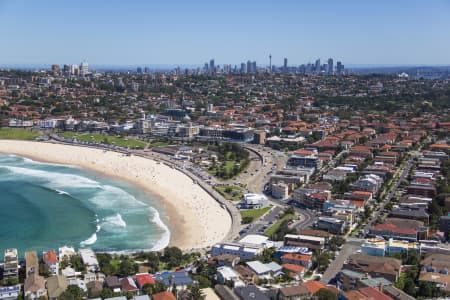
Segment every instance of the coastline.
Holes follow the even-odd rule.
[[[35,160],[76,166],[111,177],[126,181],[138,187],[150,195],[154,196],[165,210],[167,217],[167,225],[170,231],[170,246],[176,246],[184,250],[204,248],[221,241],[226,237],[231,226],[231,216],[209,194],[196,184],[187,176],[181,172],[166,165],[147,158],[136,156],[126,156],[120,153],[98,149],[68,145],[28,141],[6,140],[0,140],[0,153],[21,155]]]

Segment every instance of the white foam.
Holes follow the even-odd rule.
[[[164,232],[162,236],[152,248],[151,251],[157,251],[161,250],[165,248],[169,245],[170,239],[170,231],[166,224],[163,223],[161,219],[158,211],[152,207],[150,207],[151,210],[153,214],[153,218],[152,218],[151,222],[155,223],[157,226],[164,230]]]
[[[127,226],[126,222],[123,219],[121,214],[117,213],[116,215],[106,217],[100,225],[102,229],[108,232],[116,232],[122,230],[124,230]]]
[[[36,161],[32,159],[26,157],[16,156],[17,157],[22,159],[24,163],[26,163],[36,165],[40,165],[57,166],[71,168],[78,168],[78,167],[71,165],[62,164],[54,163],[42,162]]]
[[[70,197],[70,193],[66,192],[61,190],[55,189],[56,192],[61,195],[69,195]]]
[[[81,242],[80,241],[80,246],[92,245],[93,244],[97,241],[97,234],[95,233],[93,234],[87,239]]]
[[[101,186],[98,182],[82,176],[64,173],[58,172],[51,172],[40,170],[9,166],[0,166],[0,167],[16,174],[25,176],[38,178],[42,180],[46,180],[48,186],[54,189],[67,188],[67,187],[74,188],[101,188]]]

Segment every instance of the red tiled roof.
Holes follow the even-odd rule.
[[[417,231],[413,229],[401,228],[400,228],[395,225],[391,223],[384,223],[372,227],[372,230],[379,231],[389,231],[402,234],[410,234],[412,235],[417,234]]]
[[[165,291],[163,292],[162,292],[154,294],[151,296],[153,300],[176,300],[175,296],[170,292],[166,291]]]
[[[282,259],[296,260],[301,261],[310,261],[311,259],[311,255],[301,254],[289,253],[282,255]]]
[[[147,273],[142,273],[144,274],[136,274],[136,280],[139,286],[142,287],[146,284],[155,284],[155,281],[151,275]]]
[[[305,282],[304,284],[308,289],[312,295],[316,294],[320,289],[325,288],[327,287],[318,281],[307,281],[309,282]]]
[[[392,300],[394,299],[390,297],[378,290],[372,287],[365,287],[358,290],[364,295],[368,297],[370,297],[377,300]]]
[[[44,262],[47,264],[54,264],[58,262],[57,257],[55,251],[51,250],[44,253],[43,258]]]
[[[287,264],[282,264],[281,266],[285,269],[292,272],[296,273],[300,273],[304,272],[305,268],[304,267],[299,265],[286,263]]]

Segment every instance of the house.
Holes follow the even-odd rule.
[[[264,264],[259,261],[250,261],[245,264],[260,278],[268,278],[277,277],[281,275],[282,275],[282,267],[276,263],[275,262],[271,262],[266,264]]]
[[[139,290],[134,281],[129,275],[128,277],[127,277],[120,279],[121,284],[121,288],[122,292],[127,293],[137,293]]]
[[[142,289],[145,284],[155,285],[155,281],[151,274],[145,273],[139,273],[141,274],[136,274],[135,277],[137,284],[138,288]]]
[[[284,244],[288,246],[293,246],[306,247],[311,249],[322,250],[324,249],[325,245],[325,238],[321,237],[304,235],[299,235],[287,234],[284,238]]]
[[[6,279],[18,279],[19,266],[18,257],[18,253],[17,249],[13,248],[9,249],[6,249],[5,252],[4,256],[3,273],[3,278]]]
[[[214,286],[214,290],[217,295],[218,295],[220,299],[225,300],[239,300],[239,299],[236,294],[234,294],[232,290],[229,287],[225,285],[220,285],[218,284]]]
[[[417,241],[417,237],[418,231],[412,228],[401,228],[392,223],[387,222],[373,226],[369,230],[369,234],[372,236],[381,236],[386,239],[390,239],[391,238],[395,239],[413,241]]]
[[[379,290],[375,288],[371,287],[363,287],[365,288],[360,288],[359,291],[361,293],[369,298],[380,300],[392,300],[394,299],[390,297],[385,294]]]
[[[238,287],[234,288],[234,292],[240,300],[257,300],[255,299],[262,300],[270,300],[270,298],[260,291],[257,287],[253,285],[249,285],[249,286],[242,287]]]
[[[38,273],[39,271],[39,262],[36,251],[31,251],[33,252],[25,252],[25,257],[26,271],[26,275],[27,277],[34,273]]]
[[[58,275],[59,271],[59,264],[55,251],[51,250],[50,251],[44,252],[43,255],[43,260],[48,271],[52,276]]]
[[[83,280],[79,279],[72,279],[68,281],[70,287],[71,285],[76,286],[82,291],[85,292],[89,291],[88,290],[86,283]]]
[[[86,266],[88,271],[95,272],[99,270],[99,264],[96,256],[93,250],[91,249],[86,248],[84,249],[79,249],[79,253],[83,262]]]
[[[382,289],[383,293],[391,297],[392,299],[397,300],[414,300],[415,298],[407,294],[403,291],[393,286],[387,285],[388,286],[383,286]]]
[[[117,276],[107,276],[105,279],[105,286],[112,290],[115,293],[121,292],[122,284]]]
[[[171,292],[167,291],[162,291],[164,292],[157,293],[152,295],[152,300],[176,300],[176,298]]]
[[[291,277],[296,278],[294,279],[299,280],[304,276],[305,272],[305,268],[303,266],[294,264],[285,263],[281,265],[283,269],[283,272],[287,274]]]
[[[281,300],[292,300],[307,299],[310,297],[309,290],[306,286],[302,285],[298,285],[296,286],[292,286],[280,288],[278,292],[278,299]]]
[[[218,243],[213,246],[211,252],[211,256],[217,256],[227,254],[234,255],[240,257],[240,259],[246,260],[253,259],[257,255],[261,254],[265,248],[261,246],[247,245],[237,243]]]
[[[21,287],[20,289],[20,285],[13,285],[15,286],[0,287],[0,300],[15,300],[19,298]]]
[[[36,272],[32,272],[34,273],[30,273],[30,275],[26,277],[24,284],[24,293],[25,299],[29,300],[33,300],[37,299],[41,297],[46,297],[47,294],[46,283],[45,279]]]
[[[249,268],[243,265],[238,265],[233,268],[239,275],[242,280],[247,283],[253,283],[256,279],[257,278],[255,273]]]
[[[63,246],[58,249],[58,256],[61,261],[65,258],[70,259],[70,257],[76,255],[75,249],[73,247]]]
[[[248,194],[244,194],[243,199],[240,204],[240,208],[243,209],[258,209],[266,207],[269,203],[267,198],[264,194],[260,194],[246,193]]]
[[[236,266],[239,262],[240,260],[239,256],[235,255],[227,254],[224,254],[213,257],[211,258],[216,261],[218,266],[227,266],[232,267]]]
[[[226,266],[222,266],[222,267],[217,268],[217,279],[220,284],[225,284],[231,282],[232,282],[234,287],[240,286],[244,286],[245,284],[241,281],[238,273],[234,271],[231,267]]]
[[[382,277],[392,282],[396,281],[400,275],[401,267],[401,261],[395,258],[385,257],[371,256],[363,254],[352,254],[348,259],[346,263],[344,264],[343,269],[346,269],[362,273],[366,273],[373,277]]]
[[[57,300],[61,295],[66,290],[68,286],[68,282],[67,281],[64,277],[60,275],[56,275],[48,278],[47,281],[48,296],[49,300]]]
[[[135,296],[134,295],[133,300],[151,300],[149,296],[147,295],[140,295],[139,296]]]
[[[103,289],[103,282],[95,280],[96,281],[91,281],[86,284],[86,288],[87,287],[90,294],[95,295],[100,295]]]
[[[302,266],[307,269],[310,269],[312,266],[312,257],[311,255],[303,254],[299,254],[289,253],[287,254],[286,254],[281,257],[281,261],[285,264],[293,264],[297,265]]]
[[[178,290],[182,290],[186,289],[189,285],[193,284],[195,282],[187,275],[189,274],[185,271],[178,271],[174,272],[165,271],[161,272],[154,275],[154,279],[157,281],[163,282],[166,286],[171,286],[175,285]]]

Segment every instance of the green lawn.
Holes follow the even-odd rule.
[[[251,218],[251,221],[247,223],[250,223],[254,221],[254,220],[259,218],[267,212],[272,208],[271,204],[270,206],[264,208],[258,209],[241,210],[241,215],[243,219],[246,218]]]
[[[291,220],[295,219],[295,215],[293,214],[287,214],[270,227],[265,230],[264,235],[270,237],[276,232],[283,222],[287,220]]]
[[[75,139],[79,141],[109,144],[127,148],[134,149],[143,149],[147,144],[146,142],[140,141],[133,138],[121,137],[116,136],[90,133],[64,132],[59,134],[65,138],[70,139]]]
[[[28,129],[5,128],[4,128],[0,128],[0,139],[5,139],[26,140],[32,140],[41,135],[38,131],[32,131]]]
[[[222,196],[228,200],[234,201],[238,201],[242,199],[243,195],[242,189],[240,186],[230,185],[224,185],[222,186],[215,186],[216,191],[218,191]]]
[[[169,145],[167,142],[161,141],[153,141],[148,145],[151,147],[165,147]]]

